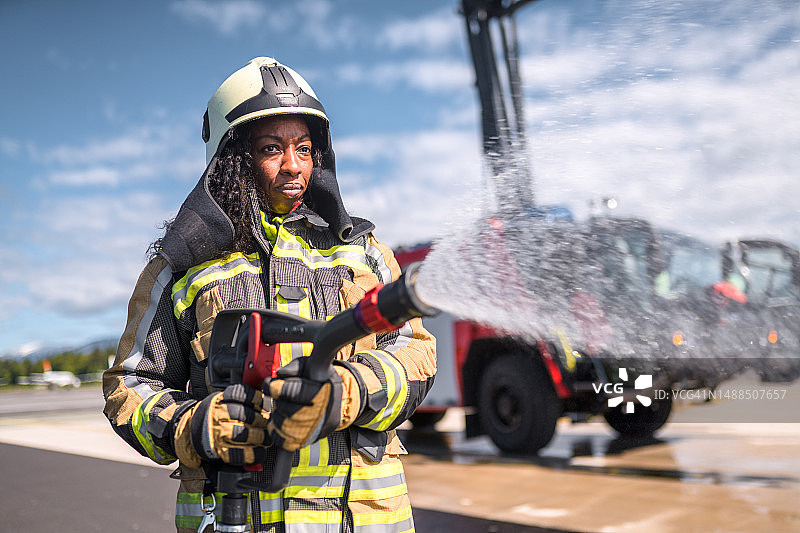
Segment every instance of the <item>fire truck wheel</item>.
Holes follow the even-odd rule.
[[[482,429],[502,451],[514,453],[535,453],[548,444],[554,435],[557,421],[562,412],[562,405],[543,367],[529,356],[518,353],[500,355],[489,364],[480,383],[478,394],[478,406]]]
[[[415,429],[422,428],[431,427],[444,418],[446,412],[428,411],[423,412],[416,412],[409,418]]]
[[[655,399],[648,408],[637,404],[633,413],[623,413],[623,404],[607,411],[604,416],[608,424],[618,433],[623,436],[640,437],[651,436],[666,423],[672,409],[672,401],[669,397],[661,400]]]

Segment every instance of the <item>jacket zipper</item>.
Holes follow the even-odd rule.
[[[260,210],[256,218],[258,223],[254,230],[255,239],[259,248],[258,252],[260,257],[261,271],[260,276],[266,309],[273,309],[272,300],[270,297],[270,267],[272,247],[269,242],[264,236],[264,230],[261,223]],[[261,524],[259,491],[253,489],[250,493],[251,521],[254,531],[259,531]],[[265,475],[263,471],[250,474],[256,482],[265,482]]]

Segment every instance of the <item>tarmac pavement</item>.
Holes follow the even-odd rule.
[[[692,406],[676,411],[672,420],[655,438],[639,441],[620,439],[603,423],[576,424],[560,423],[555,440],[535,458],[501,455],[487,438],[464,439],[459,410],[452,410],[435,431],[403,432],[410,454],[404,461],[418,532],[471,531],[519,532],[536,531],[627,532],[800,532],[800,423],[689,422],[700,407]],[[143,487],[160,487],[156,490],[130,489],[127,498],[142,497],[160,523],[168,516],[170,525],[175,484],[167,476],[172,467],[159,467],[130,449],[110,428],[102,413],[102,397],[98,387],[74,390],[0,394],[0,442],[13,446],[0,445],[0,501],[7,502],[0,514],[0,531],[22,531],[15,526],[28,510],[42,522],[60,524],[63,531],[101,531],[81,518],[95,512],[104,517],[109,494],[119,493],[118,480],[138,479]],[[163,531],[162,526],[128,521],[120,531]],[[70,504],[84,493],[91,503],[83,507]],[[718,407],[733,412],[747,407],[727,402]],[[800,384],[788,387],[792,395],[800,394]],[[49,527],[24,531],[52,531]]]

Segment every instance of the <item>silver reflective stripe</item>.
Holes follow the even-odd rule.
[[[319,422],[311,434],[307,442],[314,442],[318,440],[321,431],[323,427],[325,420],[324,416],[320,418]]]
[[[406,486],[406,480],[403,472],[399,472],[399,473],[383,477],[373,478],[358,478],[354,477],[351,481],[350,490],[351,492],[360,490],[373,491],[398,486]]]
[[[205,515],[201,503],[203,497],[201,493],[193,493],[181,492],[178,497],[179,499],[176,503],[176,509],[175,513],[177,518],[185,518],[201,520]],[[220,516],[222,498],[226,493],[215,492],[216,507],[213,513],[218,520]],[[250,498],[248,496],[247,501],[247,514],[249,518],[251,514]],[[181,498],[188,499],[197,500],[197,503],[187,503],[179,501]],[[262,511],[266,502],[270,500],[260,499]],[[210,504],[211,500],[209,496],[205,502]],[[281,499],[278,498],[279,508]]]
[[[389,344],[381,349],[392,354],[396,354],[399,350],[408,346],[412,340],[413,336],[413,331],[410,325],[407,322],[397,330],[398,335],[391,344]]]
[[[337,488],[344,487],[347,476],[310,475],[300,475],[293,473],[291,480],[291,486],[294,487]]]
[[[404,369],[399,361],[385,351],[377,350],[372,350],[365,352],[377,360],[385,375],[386,383],[385,388],[387,395],[387,402],[377,413],[375,417],[363,426],[373,430],[380,431],[385,430],[405,403],[408,395],[408,385]]]
[[[388,524],[368,524],[357,526],[354,529],[355,533],[405,533],[414,531],[414,525],[413,518],[408,518],[399,522]]]
[[[314,466],[319,466],[321,457],[321,447],[319,441],[316,441],[308,446],[309,460],[309,465]]]
[[[149,305],[137,327],[134,343],[131,351],[123,362],[122,367],[126,372],[123,378],[123,382],[127,388],[135,391],[141,398],[145,399],[156,393],[150,386],[139,381],[136,370],[143,357],[144,346],[162,294],[171,280],[172,276],[171,266],[167,265],[159,273],[150,292]]]
[[[385,261],[384,256],[378,248],[371,244],[367,243],[365,247],[366,253],[376,261],[378,268],[380,280],[382,283],[387,284],[392,281],[391,271]]]
[[[283,509],[283,499],[279,493],[269,493],[259,492],[259,500],[260,510],[262,513],[266,512],[279,511]]]
[[[204,514],[200,503],[176,503],[176,516],[203,518]]]
[[[133,428],[138,434],[137,438],[149,456],[160,464],[168,464],[174,461],[175,458],[162,450],[156,445],[148,431],[147,426],[150,420],[150,411],[155,403],[171,390],[166,389],[152,395],[140,404],[133,416],[134,423]]]
[[[289,301],[285,304],[286,306],[286,311],[290,314],[296,316],[302,316],[300,310],[300,301]],[[303,356],[303,343],[291,343],[291,354],[293,360]],[[307,316],[303,318],[311,318]],[[305,298],[308,299],[308,296]]]
[[[286,531],[292,533],[339,533],[342,529],[341,522],[331,523],[319,523],[297,522],[287,522],[286,527]],[[293,511],[290,513],[302,513],[302,511]]]

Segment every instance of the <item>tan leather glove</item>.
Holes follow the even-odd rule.
[[[232,465],[241,465],[263,463],[266,459],[266,449],[272,442],[266,430],[270,414],[264,408],[264,395],[259,391],[245,384],[238,384],[227,387],[224,391],[213,393],[187,410],[176,422],[174,437],[175,450],[178,457],[187,466],[198,467],[202,461],[214,461],[219,460]]]
[[[356,378],[347,368],[339,366],[332,367],[327,380],[321,383],[301,377],[306,358],[302,357],[294,360],[276,372],[277,377],[269,382],[269,395],[275,400],[274,407],[268,426],[269,435],[275,443],[290,451],[294,451],[327,436],[336,430],[345,428],[354,422],[361,409],[360,391]]]

